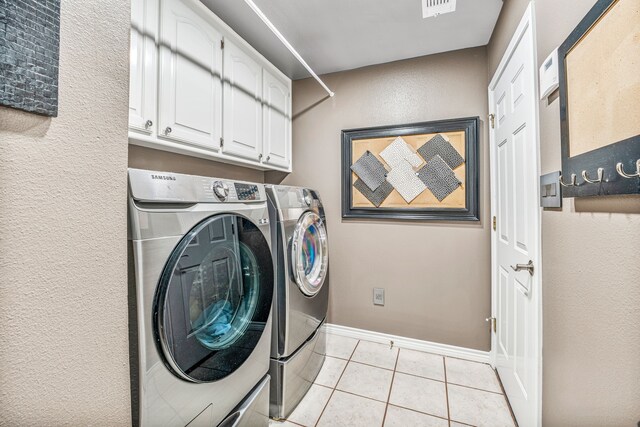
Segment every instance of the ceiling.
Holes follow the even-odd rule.
[[[422,0],[254,0],[257,5],[306,61],[317,74],[322,74],[443,52],[484,45],[488,43],[502,6],[502,0],[457,0],[457,11],[432,18],[422,19]],[[271,32],[243,0],[200,0],[284,73],[295,80],[310,76],[304,68]]]

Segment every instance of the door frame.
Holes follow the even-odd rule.
[[[536,348],[537,360],[537,371],[534,377],[536,394],[534,401],[536,406],[535,411],[537,415],[536,426],[542,426],[542,342],[543,333],[542,302],[542,283],[541,216],[542,208],[537,207],[533,213],[538,226],[538,232],[533,236],[537,241],[537,274],[533,277],[532,288],[536,290],[532,295],[532,302],[535,306],[535,316],[533,320],[536,330],[534,334],[537,338]],[[528,5],[490,82],[488,87],[489,113],[495,115],[493,90],[496,88],[497,84],[520,41],[524,37],[531,37],[532,44],[531,57],[535,71],[538,68],[534,0],[531,0]],[[489,125],[490,155],[491,219],[497,216],[496,198],[498,194],[497,189],[497,162],[495,156],[496,143],[494,130]],[[497,233],[492,228],[491,235],[491,316],[495,319],[497,312]],[[539,177],[541,173],[540,158],[539,105],[538,95],[539,89],[538,79],[534,77],[534,99],[535,105],[533,109],[532,126],[533,136],[536,146],[535,169]],[[497,349],[496,344],[496,334],[491,328],[491,339],[490,362],[495,370]],[[536,185],[536,197],[539,201],[539,185]]]

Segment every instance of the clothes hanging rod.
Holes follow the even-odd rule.
[[[335,93],[328,88],[327,86],[311,68],[306,62],[266,16],[252,0],[244,0],[265,24],[278,38],[285,46],[307,70],[328,93],[330,97],[333,97]]]

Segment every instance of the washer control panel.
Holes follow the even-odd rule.
[[[212,184],[212,188],[213,192],[217,198],[221,201],[225,201],[227,198],[229,194],[229,189],[228,184],[222,181],[216,181]]]
[[[131,196],[135,201],[182,203],[206,203],[263,202],[267,199],[264,185],[246,182],[242,182],[199,176],[136,169],[130,168],[129,173],[129,183]]]
[[[243,201],[254,200],[258,200],[260,196],[258,186],[254,184],[240,183],[236,183],[234,184],[237,194],[238,200]]]

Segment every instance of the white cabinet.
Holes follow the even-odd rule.
[[[291,81],[235,33],[198,0],[132,0],[130,79],[129,143],[261,169],[291,170]]]
[[[151,135],[154,131],[157,101],[156,100],[157,68],[157,51],[156,47],[157,35],[158,5],[157,0],[132,0],[131,4],[132,14],[130,34],[130,71],[129,120],[129,126],[132,131],[147,135]]]
[[[162,1],[161,8],[159,106],[159,137],[175,140],[216,150],[219,146],[222,133],[222,49],[221,45],[222,35],[191,9],[179,1]]]
[[[224,143],[223,152],[232,155],[259,162],[262,157],[262,143],[263,139],[262,118],[262,67],[249,55],[229,40],[225,40],[224,51],[224,97],[223,101],[224,115]]]
[[[264,131],[263,152],[263,163],[282,168],[289,168],[291,164],[291,98],[290,81],[288,82],[278,78],[264,68],[263,73],[263,127]]]

